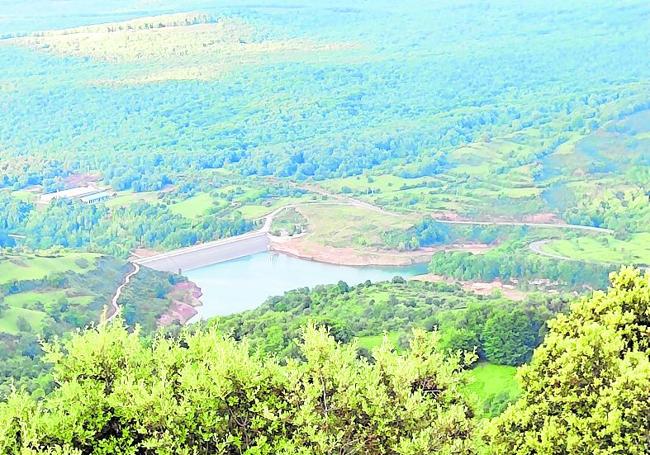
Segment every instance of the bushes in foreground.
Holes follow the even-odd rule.
[[[522,391],[520,399],[493,422],[488,434],[488,439],[494,453],[511,455],[546,454],[615,454],[638,455],[650,453],[650,273],[643,276],[637,271],[626,269],[612,276],[612,287],[608,293],[597,292],[590,298],[574,302],[569,315],[560,315],[550,323],[550,330],[543,343],[536,351],[530,364],[521,368],[519,375]]]
[[[307,328],[300,346],[302,361],[289,360],[284,366],[272,358],[262,359],[250,354],[247,344],[224,338],[211,331],[184,336],[176,340],[158,338],[148,344],[137,332],[129,334],[121,324],[114,325],[75,335],[69,342],[49,347],[49,359],[55,363],[54,374],[60,386],[43,401],[37,402],[23,394],[17,394],[0,407],[0,453],[187,454],[294,454],[357,453],[370,454],[473,453],[470,437],[473,433],[472,413],[459,392],[461,381],[458,373],[465,363],[458,357],[446,360],[435,348],[435,336],[414,331],[410,352],[400,357],[386,346],[375,352],[373,363],[358,358],[354,346],[337,344],[323,329]]]

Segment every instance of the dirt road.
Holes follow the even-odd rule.
[[[112,299],[111,300],[109,309],[107,314],[110,313],[104,322],[108,323],[116,317],[121,311],[118,301],[125,287],[129,284],[131,280],[140,270],[140,265],[136,263],[133,263],[133,270],[126,275],[121,285],[117,289]]]

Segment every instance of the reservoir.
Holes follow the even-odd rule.
[[[312,287],[319,284],[334,284],[341,280],[352,286],[368,280],[375,282],[389,280],[398,275],[405,277],[426,273],[426,264],[400,267],[356,267],[327,264],[300,259],[277,253],[265,252],[242,258],[220,263],[186,272],[185,275],[202,289],[203,295],[202,300],[203,306],[197,308],[199,313],[197,318],[204,319],[214,316],[231,314],[255,308],[261,304],[270,296],[280,295],[289,290],[304,287]]]

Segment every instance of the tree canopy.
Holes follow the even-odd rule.
[[[493,422],[488,438],[496,454],[648,454],[650,450],[650,276],[631,269],[625,269],[612,276],[612,286],[607,293],[597,292],[590,298],[580,300],[574,303],[569,314],[558,316],[550,325],[550,331],[544,342],[536,351],[530,364],[521,368],[519,375],[523,391],[520,399]]]
[[[120,322],[74,335],[68,342],[52,344],[47,349],[59,387],[42,402],[18,392],[0,407],[0,449],[1,453],[132,454],[282,454],[369,453],[418,454],[425,453],[472,454],[473,413],[459,391],[463,381],[458,373],[470,358],[446,358],[435,349],[435,336],[415,330],[409,352],[403,356],[392,352],[387,343],[375,350],[373,363],[358,357],[355,346],[338,344],[324,329],[306,328],[301,345],[302,360],[292,360],[282,365],[272,357],[264,359],[250,354],[247,344],[221,337],[214,330],[168,339],[159,336],[149,343],[136,331],[130,334]]]

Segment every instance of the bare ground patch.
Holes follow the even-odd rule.
[[[505,297],[514,301],[523,301],[527,297],[527,293],[518,289],[511,285],[505,284],[500,281],[486,282],[458,281],[444,276],[432,274],[425,274],[412,277],[409,279],[430,282],[438,282],[459,283],[464,290],[479,295],[487,296],[492,294],[495,290],[500,292]]]

